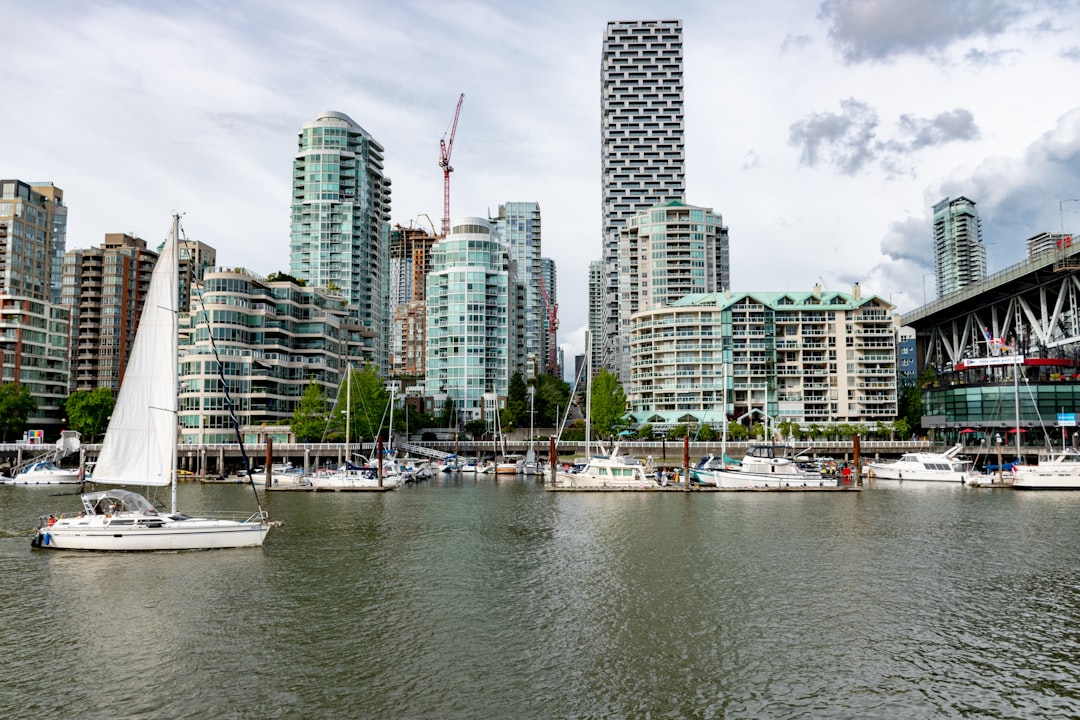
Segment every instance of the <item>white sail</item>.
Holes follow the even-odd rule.
[[[114,408],[93,473],[93,482],[120,485],[164,486],[170,484],[176,450],[177,436],[178,346],[177,310],[178,300],[178,262],[177,251],[179,218],[174,216],[171,230],[155,266],[132,349]]]

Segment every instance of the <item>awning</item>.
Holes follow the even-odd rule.
[[[966,434],[978,432],[977,430],[970,428],[966,428],[961,430],[960,429],[960,434]]]

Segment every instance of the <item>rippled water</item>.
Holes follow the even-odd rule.
[[[878,486],[856,494],[552,494],[527,479],[434,482],[383,494],[272,494],[263,501],[285,526],[272,531],[262,549],[131,555],[31,551],[28,539],[37,514],[76,505],[53,488],[0,487],[0,588],[4,718],[973,718],[1060,718],[1080,715],[1080,493],[1020,493],[962,488]],[[250,490],[239,486],[182,486],[181,509],[253,508]]]

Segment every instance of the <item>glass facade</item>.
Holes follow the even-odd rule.
[[[383,147],[344,113],[324,112],[300,130],[298,149],[293,165],[293,186],[290,271],[292,275],[313,285],[341,295],[358,308],[360,328],[366,349],[366,359],[385,373],[388,369],[390,272],[389,268],[390,216],[390,181],[383,173]]]
[[[466,218],[452,224],[450,235],[436,244],[432,254],[432,270],[427,277],[427,338],[425,387],[430,395],[453,401],[461,424],[483,416],[483,399],[486,393],[506,397],[518,344],[513,310],[519,305],[520,293],[512,275],[508,248],[488,221],[478,218]]]

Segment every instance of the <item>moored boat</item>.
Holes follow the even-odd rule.
[[[957,445],[942,453],[919,452],[903,454],[898,460],[890,462],[870,462],[867,467],[876,479],[887,480],[966,483],[978,480],[980,476],[974,471],[972,462],[956,457],[963,446]]]
[[[1019,465],[1014,468],[1013,473],[1012,488],[1023,490],[1080,490],[1080,452],[1072,448],[1066,448],[1040,460],[1037,465]]]

